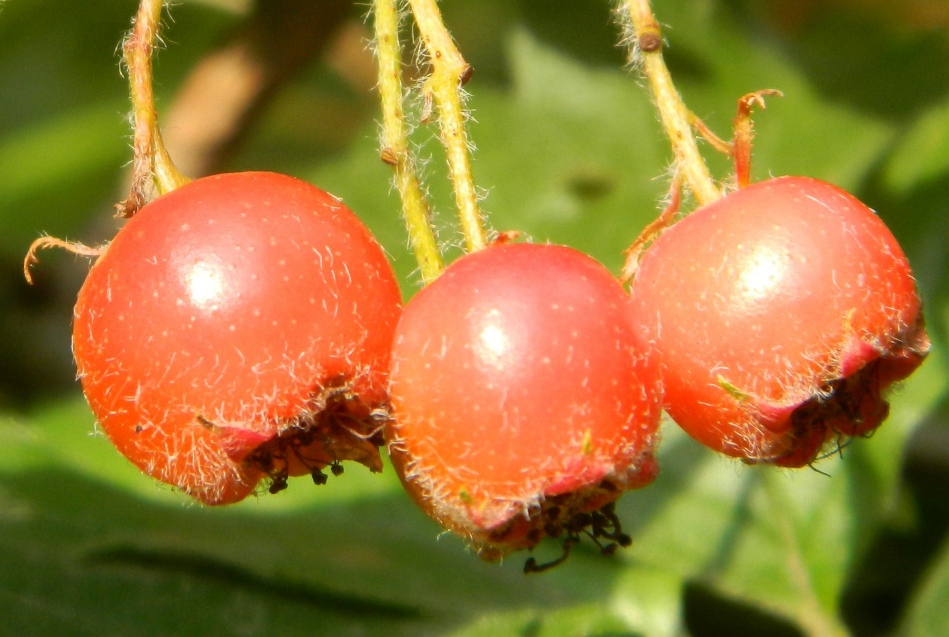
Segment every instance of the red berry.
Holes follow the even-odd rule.
[[[310,472],[318,479],[323,468],[340,460],[356,460],[377,471],[381,466],[370,412],[387,404],[387,384],[391,339],[401,310],[396,278],[381,248],[357,217],[334,197],[306,183],[287,176],[260,172],[218,175],[194,181],[150,203],[126,223],[91,270],[79,294],[74,316],[74,351],[84,392],[103,430],[121,452],[146,473],[212,505],[242,500],[267,474],[273,479],[271,491],[285,487],[287,476]]]
[[[445,527],[466,537],[484,559],[496,559],[514,550],[534,547],[544,535],[563,536],[571,544],[584,528],[611,541],[622,537],[610,505],[625,489],[649,483],[657,474],[653,453],[660,410],[655,370],[648,356],[635,348],[628,299],[618,281],[600,264],[573,249],[554,245],[498,244],[461,258],[410,301],[399,324],[394,345],[391,390],[394,420],[387,426],[387,440],[397,470],[420,507]]]
[[[636,317],[643,322],[646,337],[659,356],[668,414],[692,436],[713,449],[752,461],[795,467],[812,463],[827,446],[840,448],[851,437],[871,433],[887,416],[886,388],[918,368],[929,349],[918,293],[907,259],[883,222],[861,202],[834,186],[810,178],[786,177],[753,184],[697,211],[665,231],[645,253],[631,288]]]

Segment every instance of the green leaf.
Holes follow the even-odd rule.
[[[115,232],[107,227],[90,234],[88,227],[93,219],[110,219],[113,204],[123,198],[123,170],[131,160],[128,86],[120,71],[119,45],[128,30],[136,3],[113,0],[90,0],[78,3],[59,0],[4,3],[0,12],[0,96],[0,184],[0,259],[22,258],[31,241],[43,233],[76,239],[92,234],[105,241]],[[233,24],[234,15],[192,2],[174,9],[174,45],[158,53],[155,66],[157,100],[160,105],[207,47]]]
[[[530,612],[542,617],[554,610],[579,632],[561,633],[558,622],[550,623],[548,635],[585,634],[585,626],[602,632],[621,623],[601,617],[599,601],[607,598],[621,564],[586,548],[574,552],[570,567],[539,577],[523,576],[521,559],[514,558],[501,565],[480,563],[455,537],[438,540],[439,530],[407,499],[389,467],[381,477],[354,466],[322,488],[300,479],[278,496],[266,496],[226,508],[202,508],[167,488],[159,488],[122,459],[101,435],[92,435],[92,421],[85,404],[78,397],[26,418],[0,419],[0,444],[4,449],[0,480],[0,599],[5,604],[4,628],[18,634],[94,634],[185,635],[230,634],[243,625],[253,634],[311,635],[316,627],[331,634],[393,635],[437,634],[462,627],[485,615]],[[556,554],[557,546],[543,545],[539,552]]]
[[[120,114],[126,107],[123,103],[110,101],[95,104],[84,110],[71,110],[0,139],[0,218],[0,231],[6,239],[1,245],[22,257],[31,241],[42,233],[69,235],[74,233],[88,213],[88,206],[108,194],[109,187],[102,188],[102,175],[112,175],[129,153],[126,138],[127,125]],[[37,227],[38,218],[47,220],[43,227]],[[71,149],[82,149],[81,154]]]
[[[896,147],[889,159],[885,171],[886,185],[897,192],[905,192],[949,175],[949,100],[929,109],[918,117]]]
[[[534,637],[645,637],[646,633],[631,632],[623,622],[611,614],[609,610],[598,604],[591,604],[563,608],[551,612],[538,609],[528,610],[505,614],[485,616],[459,632],[452,633],[452,637],[520,637],[527,635]]]
[[[683,598],[684,578],[673,570],[666,568],[656,568],[634,562],[627,567],[613,588],[610,606],[614,614],[622,619],[629,628],[649,637],[675,637],[686,634],[684,623]]]
[[[626,553],[637,563],[644,563],[717,588],[722,593],[786,617],[815,634],[841,634],[843,629],[839,615],[839,602],[849,573],[895,506],[901,451],[909,434],[945,395],[942,364],[937,354],[893,399],[891,419],[869,440],[856,440],[841,451],[842,458],[827,458],[810,469],[791,471],[741,465],[736,461],[727,461],[701,449],[676,429],[667,428],[660,455],[663,472],[653,487],[626,495],[620,508],[622,518],[636,520],[634,546]]]
[[[731,19],[723,2],[708,2],[697,8],[690,2],[676,1],[655,7],[661,23],[673,25],[664,32],[669,41],[668,52],[671,69],[689,107],[723,137],[728,138],[737,100],[744,94],[763,89],[778,89],[785,96],[767,98],[767,110],[754,112],[757,135],[754,141],[754,179],[763,179],[773,175],[806,175],[823,179],[851,191],[860,184],[893,137],[896,126],[885,120],[839,104],[832,97],[821,93],[813,81],[787,52],[758,37],[753,23],[740,23]]]

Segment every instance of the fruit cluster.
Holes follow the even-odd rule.
[[[645,252],[628,293],[601,264],[565,246],[499,242],[456,261],[402,309],[399,288],[383,251],[357,217],[335,198],[301,180],[269,173],[240,173],[201,178],[155,200],[130,219],[90,270],[74,312],[74,350],[84,391],[102,429],[121,452],[146,473],[209,504],[236,503],[265,484],[273,493],[287,486],[287,477],[309,473],[318,484],[349,459],[378,472],[383,441],[408,492],[441,525],[464,536],[485,560],[533,547],[544,537],[561,538],[566,552],[585,533],[608,553],[627,542],[612,505],[625,490],[648,485],[659,472],[655,456],[662,408],[695,439],[718,451],[753,462],[798,468],[878,427],[887,414],[886,389],[918,367],[929,349],[915,283],[900,246],[875,214],[847,193],[815,179],[779,178],[749,186],[691,214],[662,233]]]
[[[321,485],[348,460],[380,472],[384,445],[407,492],[437,523],[461,535],[487,561],[536,545],[545,537],[561,539],[564,557],[543,565],[529,559],[525,570],[538,571],[560,562],[584,534],[608,554],[629,543],[613,507],[625,490],[647,486],[656,478],[660,420],[663,410],[691,436],[713,450],[753,463],[800,468],[874,431],[888,415],[887,391],[918,368],[930,349],[916,284],[899,244],[875,213],[845,191],[813,179],[792,176],[750,184],[750,109],[773,90],[751,94],[740,101],[734,143],[717,142],[735,158],[737,190],[723,197],[701,170],[693,171],[689,189],[704,206],[674,224],[664,214],[633,246],[629,290],[597,261],[569,247],[498,240],[483,247],[476,204],[467,201],[469,252],[441,271],[440,256],[426,232],[424,212],[406,217],[426,285],[403,307],[400,289],[383,249],[353,212],[328,193],[292,177],[262,172],[223,174],[187,182],[164,157],[154,120],[147,61],[162,3],[143,0],[135,33],[126,47],[136,106],[136,153],[144,148],[137,185],[155,178],[164,194],[138,210],[141,192],[133,190],[126,207],[129,219],[111,243],[99,252],[75,305],[73,345],[83,390],[104,434],[142,471],[210,505],[233,503],[264,489],[276,493],[301,474]],[[393,128],[382,158],[401,171],[411,164],[405,142]],[[453,176],[464,182],[466,142],[454,134]],[[456,79],[438,85],[452,97],[471,70],[460,64]],[[402,97],[394,75],[384,74],[383,89]],[[418,188],[410,173],[400,172],[400,189]],[[427,13],[426,29],[438,24],[430,5],[416,6]],[[652,39],[643,54],[658,55],[662,39]],[[379,34],[380,44],[397,42],[392,31]],[[396,29],[394,4],[388,4],[391,30]],[[679,129],[674,144],[692,135]],[[646,19],[643,34],[659,28]],[[46,238],[36,245],[66,245]]]

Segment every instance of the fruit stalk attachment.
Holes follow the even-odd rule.
[[[133,21],[133,27],[123,44],[123,56],[127,69],[132,102],[133,136],[133,165],[132,182],[128,199],[118,204],[119,216],[132,217],[146,202],[146,194],[151,179],[160,194],[164,194],[190,181],[174,165],[163,143],[157,121],[152,78],[152,54],[158,39],[163,0],[142,0]]]
[[[415,160],[411,153],[404,119],[402,78],[401,73],[401,46],[399,38],[399,18],[397,0],[374,0],[374,28],[376,55],[378,62],[378,83],[382,110],[381,157],[384,162],[392,166],[394,173],[393,180],[401,198],[404,220],[412,247],[420,270],[423,284],[429,283],[436,278],[444,267],[430,220],[430,207],[418,179]]]

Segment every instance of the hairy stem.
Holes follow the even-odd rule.
[[[743,188],[750,184],[751,171],[752,143],[754,132],[751,115],[753,107],[757,106],[764,109],[766,96],[782,96],[781,92],[773,89],[767,89],[745,95],[738,101],[737,112],[734,122],[734,135],[731,145],[736,177],[737,188]]]
[[[120,215],[130,217],[144,205],[149,182],[153,178],[158,191],[163,194],[187,182],[188,178],[181,174],[173,164],[163,144],[157,122],[152,79],[152,54],[158,37],[163,0],[141,0],[131,31],[123,45],[123,53],[128,72],[133,111],[133,167],[132,184],[128,198],[119,205]]]
[[[624,0],[620,9],[628,15],[632,30],[630,35],[631,43],[638,55],[644,75],[654,97],[661,121],[672,146],[676,164],[676,171],[699,204],[704,205],[720,198],[722,194],[713,179],[699,150],[692,127],[692,117],[675,87],[662,55],[662,37],[659,25],[651,10],[649,0]]]
[[[397,0],[374,0],[374,24],[376,53],[378,61],[378,84],[382,109],[381,156],[383,161],[391,165],[394,171],[394,182],[399,192],[402,203],[403,217],[424,285],[436,278],[443,268],[438,246],[430,221],[430,208],[419,182],[414,159],[410,152],[403,108],[403,91],[401,75],[401,48],[398,31],[399,23]]]
[[[436,0],[408,0],[431,66],[431,73],[423,87],[423,98],[427,107],[433,102],[437,110],[441,140],[446,150],[450,176],[453,185],[458,212],[468,251],[478,250],[486,246],[477,194],[472,175],[467,134],[465,126],[466,114],[462,102],[463,86],[471,76],[472,70],[459,52],[442,20]]]

